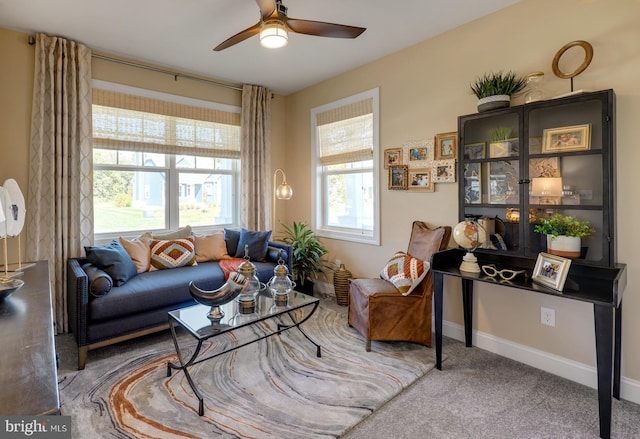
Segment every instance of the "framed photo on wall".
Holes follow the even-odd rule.
[[[436,134],[434,141],[435,155],[434,159],[437,160],[457,159],[457,132],[450,132],[446,133]]]
[[[432,160],[433,162],[434,152],[433,142],[430,140],[422,140],[418,141],[412,141],[403,144],[404,154],[403,152],[404,163],[402,163],[410,168],[422,168],[429,167]]]
[[[434,161],[432,167],[432,181],[438,183],[455,183],[456,180],[455,175],[455,160],[451,159],[452,160],[444,160]]]
[[[389,166],[402,165],[403,163],[403,152],[402,148],[393,148],[384,150],[384,169],[388,169]]]
[[[561,292],[565,283],[571,262],[572,260],[542,252],[538,256],[531,280],[552,288]]]
[[[408,182],[408,167],[405,165],[393,165],[389,167],[389,174],[388,189],[393,190],[407,190]]]
[[[424,168],[422,169],[410,169],[408,179],[409,184],[407,189],[411,191],[430,192],[434,192],[434,185],[432,179],[432,168]]]

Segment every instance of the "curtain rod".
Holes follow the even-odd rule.
[[[174,72],[167,70],[127,61],[98,54],[92,53],[91,57],[104,60],[129,66],[148,70],[173,76],[175,81],[180,77],[191,80],[203,82],[208,84],[240,91],[243,91],[242,87],[235,85],[231,85],[215,81]],[[35,38],[30,35],[28,41],[30,45],[35,45]]]

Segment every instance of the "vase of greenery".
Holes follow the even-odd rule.
[[[487,73],[475,79],[470,86],[473,93],[478,99],[478,111],[481,112],[499,108],[509,107],[511,96],[520,91],[525,87],[527,82],[526,78],[517,76],[514,72],[510,71],[505,73],[501,71],[496,73]]]
[[[328,251],[316,237],[313,231],[309,229],[304,221],[300,222],[294,222],[291,224],[282,224],[284,231],[280,239],[285,243],[291,245],[293,254],[292,275],[295,281],[298,290],[308,294],[313,294],[313,280],[318,278],[319,274],[324,273],[323,269],[326,265],[322,258]]]
[[[589,236],[595,231],[587,221],[581,221],[571,216],[559,214],[555,214],[549,218],[542,220],[534,229],[535,232],[547,235],[547,249],[548,253],[569,258],[579,258],[581,255],[581,238]]]

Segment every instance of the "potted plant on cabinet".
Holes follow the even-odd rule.
[[[495,73],[488,73],[476,78],[470,86],[473,93],[478,99],[477,107],[479,112],[487,111],[498,108],[508,107],[510,104],[510,99],[512,95],[522,90],[526,86],[527,78],[520,77],[511,71],[504,73],[502,71]]]
[[[291,225],[282,223],[284,231],[281,240],[285,243],[291,245],[293,254],[292,274],[298,290],[306,294],[313,295],[313,280],[318,278],[318,274],[323,273],[323,268],[327,264],[321,259],[328,251],[315,236],[312,230],[308,229],[305,221],[299,222],[294,221]]]
[[[581,221],[571,216],[563,215],[558,213],[547,219],[543,219],[540,224],[536,225],[534,229],[535,232],[547,235],[547,249],[548,253],[569,258],[578,258],[581,254],[581,238],[591,235],[596,230],[586,221]]]

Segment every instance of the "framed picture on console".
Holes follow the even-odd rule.
[[[571,262],[572,260],[542,252],[538,256],[531,280],[559,291],[563,289],[567,276]]]

